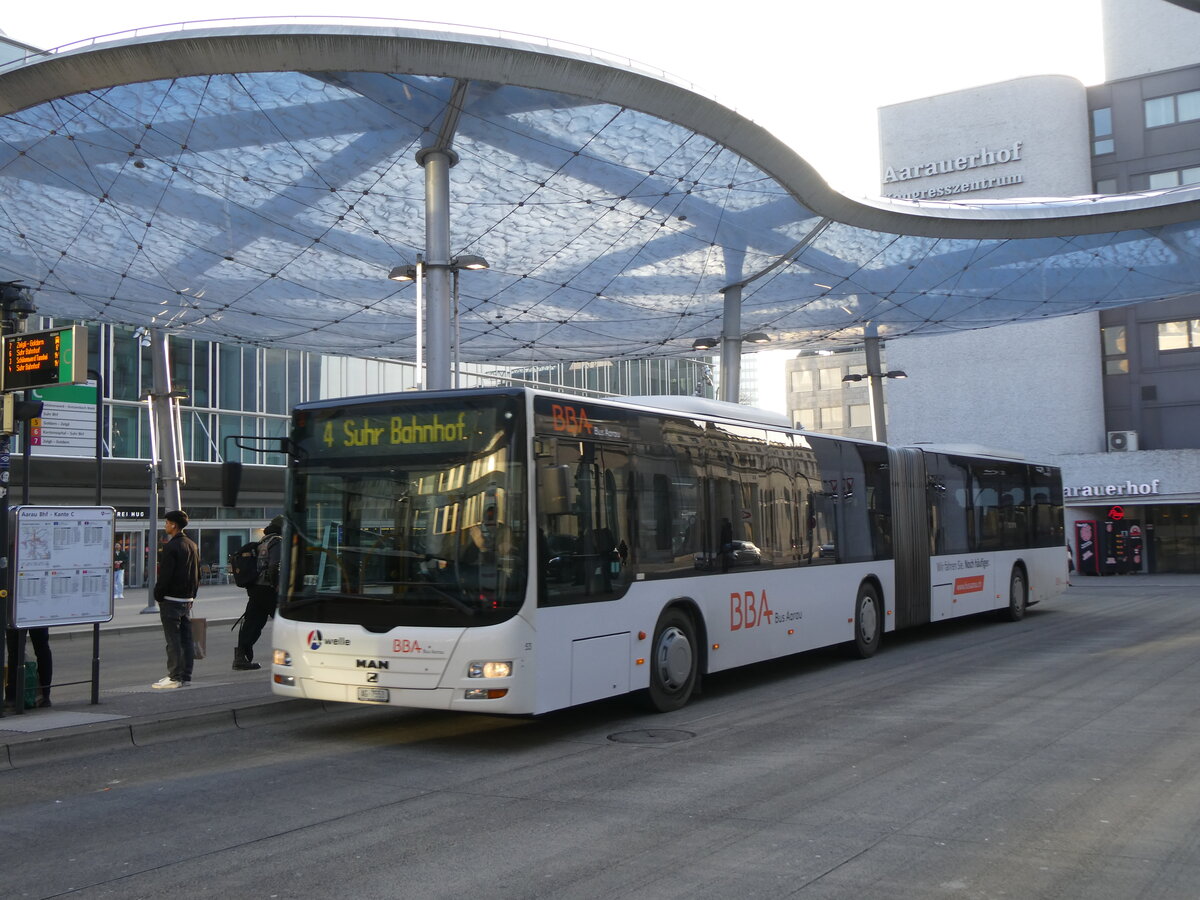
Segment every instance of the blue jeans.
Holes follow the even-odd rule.
[[[168,675],[172,680],[186,682],[191,680],[194,661],[194,649],[190,616],[192,608],[192,602],[178,602],[170,600],[158,601],[160,617],[166,641]]]

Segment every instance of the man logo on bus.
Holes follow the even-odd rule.
[[[318,650],[322,645],[322,633],[318,630],[314,630],[309,632],[307,640],[311,650]]]

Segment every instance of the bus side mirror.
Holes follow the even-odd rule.
[[[221,489],[222,505],[226,507],[235,507],[237,503],[242,475],[242,463],[237,461],[228,461],[222,462],[221,475]]]

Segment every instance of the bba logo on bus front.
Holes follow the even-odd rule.
[[[307,639],[308,646],[312,650],[319,650],[323,645],[338,646],[350,646],[351,643],[349,639],[341,638],[324,639],[322,633],[318,630],[314,630],[309,632]]]

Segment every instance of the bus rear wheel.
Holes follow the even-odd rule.
[[[853,651],[856,656],[864,659],[873,656],[878,649],[882,635],[883,620],[880,599],[874,586],[869,583],[864,583],[860,586],[855,605],[854,638]]]
[[[1002,616],[1006,621],[1015,622],[1023,620],[1028,603],[1028,590],[1024,570],[1019,566],[1014,566],[1010,579],[1009,596],[1009,603],[1007,609],[1001,611]]]
[[[697,683],[699,658],[694,624],[689,616],[678,608],[670,608],[663,613],[656,627],[650,654],[650,683],[646,696],[650,708],[659,712],[668,712],[682,708],[689,700]]]

